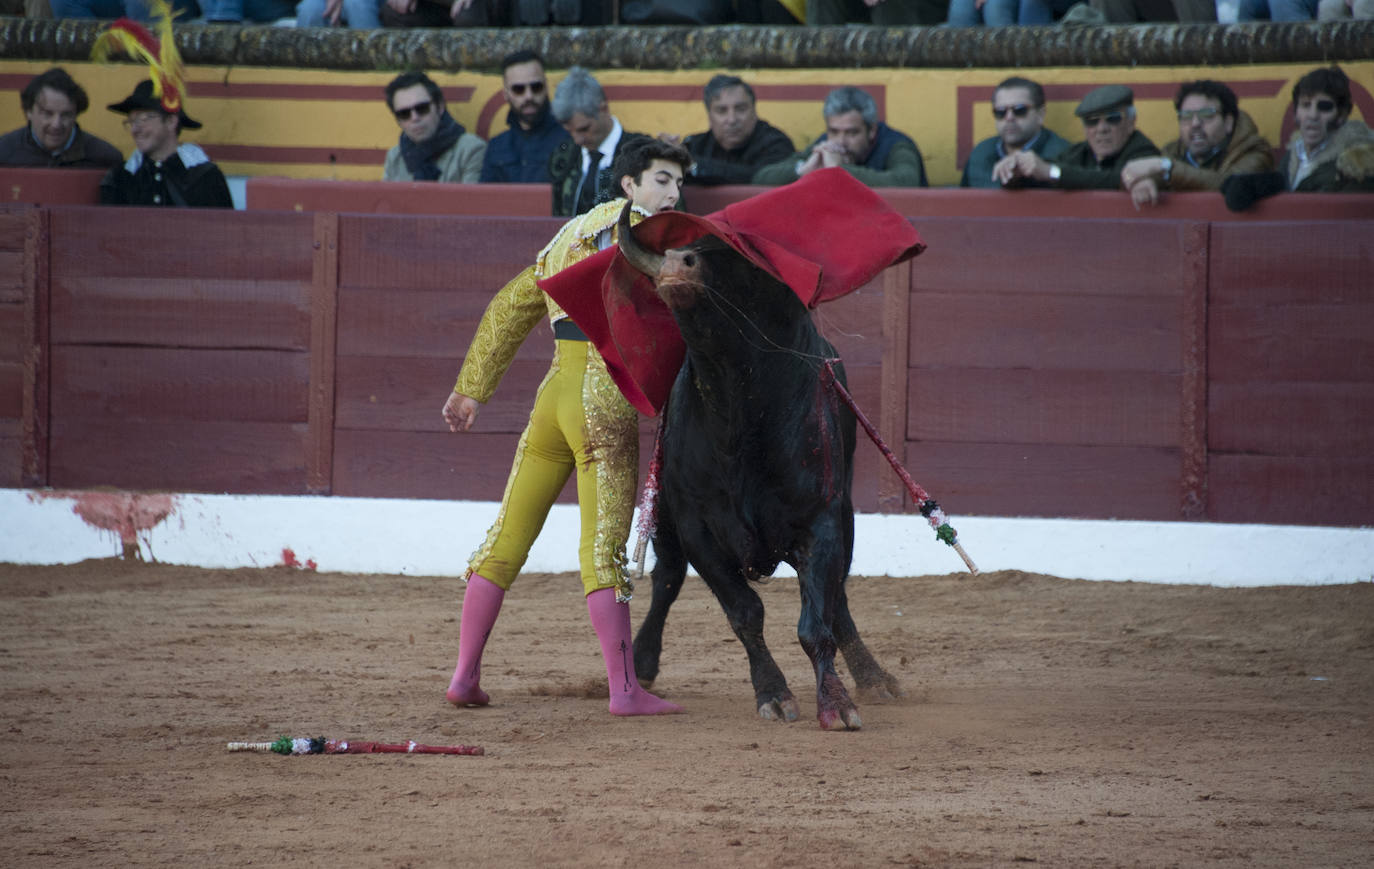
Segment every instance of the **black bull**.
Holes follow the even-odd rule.
[[[653,278],[658,296],[671,309],[687,349],[664,412],[651,605],[634,640],[635,665],[641,680],[649,684],[657,676],[667,614],[682,587],[689,561],[714,594],[747,653],[760,717],[795,721],[800,708],[764,641],[764,606],[749,581],[771,575],[782,561],[796,569],[802,598],[797,637],[815,668],[819,724],[826,729],[861,728],[859,712],[834,667],[835,651],[841,651],[861,695],[882,700],[903,694],[898,682],[882,669],[863,643],[849,611],[845,586],[853,551],[852,463],[856,433],[855,417],[825,382],[821,363],[837,356],[793,291],[712,235],[660,256],[641,247],[622,220],[620,249],[636,268]]]

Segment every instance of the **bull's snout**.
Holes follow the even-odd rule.
[[[703,285],[700,257],[692,249],[674,249],[666,252],[655,282],[658,295],[671,309],[678,310],[689,308],[696,303]]]

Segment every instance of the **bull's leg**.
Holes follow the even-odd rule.
[[[633,642],[635,667],[641,684],[647,688],[651,686],[659,672],[663,633],[668,613],[680,593],[686,573],[687,562],[666,505],[660,500],[658,524],[654,537],[656,563],[651,575],[652,587],[651,603]]]
[[[720,604],[732,629],[744,647],[749,661],[751,681],[755,689],[757,713],[765,720],[797,721],[800,716],[800,707],[767,646],[764,637],[765,606],[754,588],[735,571],[707,568],[698,565],[698,570]]]
[[[862,723],[855,705],[834,667],[837,642],[832,623],[844,600],[843,584],[846,574],[843,536],[836,517],[831,513],[820,516],[813,529],[811,546],[797,566],[801,598],[801,611],[798,627],[799,641],[813,664],[816,673],[818,721],[824,730],[861,729]]]
[[[887,700],[905,696],[905,692],[898,681],[880,666],[861,639],[848,607],[847,594],[842,586],[833,621],[833,632],[840,651],[844,656],[846,663],[855,683],[859,696],[864,699]]]

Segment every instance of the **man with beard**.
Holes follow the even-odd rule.
[[[686,182],[700,185],[749,184],[759,167],[790,156],[795,149],[788,135],[757,117],[754,90],[738,76],[716,75],[706,85],[702,96],[708,113],[709,131],[688,136],[684,144],[694,161]],[[677,137],[664,133],[659,138],[677,144]]]
[[[188,116],[180,103],[171,111],[155,94],[152,80],[144,80],[137,85],[133,93],[122,102],[108,106],[111,111],[127,115],[125,126],[130,130],[136,149],[125,165],[111,170],[101,182],[101,204],[233,208],[233,201],[224,175],[198,145],[178,143],[181,129],[199,129],[202,125]]]
[[[494,137],[488,142],[480,178],[481,182],[512,183],[549,183],[548,162],[554,150],[571,136],[555,121],[550,110],[547,83],[541,56],[531,50],[519,50],[508,55],[502,61],[504,94],[510,108],[507,118],[508,130]]]
[[[993,172],[1001,184],[1008,186],[1021,186],[1028,180],[1063,189],[1118,189],[1121,184],[1121,171],[1132,159],[1159,155],[1159,149],[1135,127],[1134,95],[1130,88],[1123,85],[1106,85],[1090,91],[1075,109],[1075,114],[1082,119],[1086,140],[1070,147],[1052,162],[1031,151],[1022,151],[1008,156],[997,163]]]
[[[753,184],[776,186],[789,183],[818,169],[839,166],[869,187],[928,187],[920,150],[910,137],[879,121],[876,103],[869,94],[856,87],[846,86],[834,90],[827,96],[823,108],[827,132],[804,151],[763,167],[754,175]]]
[[[60,67],[55,67],[31,79],[21,93],[21,105],[29,124],[0,137],[0,165],[54,168],[92,168],[111,169],[123,163],[122,154],[115,146],[82,130],[75,119],[89,107],[87,92]]]
[[[1238,173],[1265,172],[1273,168],[1272,147],[1260,135],[1251,117],[1239,109],[1236,94],[1225,84],[1208,79],[1181,84],[1174,100],[1178,116],[1180,137],[1163,147],[1161,156],[1139,158],[1128,163],[1121,172],[1122,186],[1129,190],[1135,205],[1156,204],[1160,189],[1182,191],[1219,190],[1225,177]]]
[[[409,72],[396,77],[385,89],[387,104],[401,129],[398,144],[390,149],[386,155],[383,181],[436,181],[474,183],[479,180],[487,145],[481,138],[467,132],[447,111],[442,91],[428,76],[420,72]]]
[[[1024,150],[1036,153],[1048,160],[1053,160],[1069,147],[1070,143],[1051,130],[1044,127],[1045,109],[1044,91],[1038,83],[1022,77],[1011,77],[996,86],[992,99],[992,110],[998,135],[979,142],[969,154],[960,183],[961,187],[998,188],[1002,185],[993,175],[993,169],[1000,159]]]

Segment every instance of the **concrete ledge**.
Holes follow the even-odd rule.
[[[499,70],[501,57],[518,48],[536,48],[554,70],[585,63],[599,69],[639,69],[974,68],[1243,65],[1261,63],[1324,63],[1370,59],[1374,54],[1374,20],[1350,20],[1323,22],[1220,24],[1155,24],[1072,27],[1053,26],[985,28],[903,27],[712,26],[386,29],[292,28],[264,25],[181,25],[176,28],[177,45],[187,64],[363,70],[396,70],[410,68]],[[0,18],[0,58],[85,61],[104,21]]]
[[[115,492],[0,489],[0,563],[57,564],[118,556],[132,545],[144,559],[211,568],[261,567],[297,564],[328,572],[450,576],[463,574],[468,556],[482,538],[497,508],[493,503],[288,496],[169,495]],[[962,543],[982,571],[1017,570],[1080,579],[1236,586],[1311,585],[1374,581],[1374,529],[1207,523],[1132,522],[955,516],[950,517]],[[936,541],[929,525],[920,516],[865,514],[857,517],[853,575],[903,577],[964,572],[963,564],[953,550]],[[578,517],[575,505],[556,505],[526,565],[526,572],[576,571]]]

